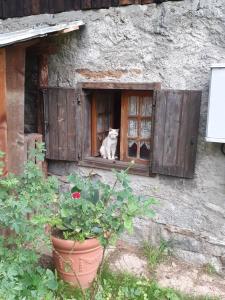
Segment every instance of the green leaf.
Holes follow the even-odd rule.
[[[130,218],[127,216],[125,216],[124,219],[124,226],[126,230],[130,233],[131,233],[133,228],[133,224],[131,218]]]
[[[143,214],[148,217],[151,218],[153,218],[155,216],[155,212],[150,210],[151,211],[145,210]]]
[[[47,283],[47,287],[51,290],[53,291],[57,290],[58,286],[58,284],[53,272],[49,270],[48,271],[47,269],[46,274],[48,278]]]

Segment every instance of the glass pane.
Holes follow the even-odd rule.
[[[128,156],[131,157],[137,157],[137,142],[135,141],[129,140],[128,143]]]
[[[107,130],[108,131],[110,127],[110,122],[111,116],[109,112],[107,115],[106,113],[105,126],[105,130]]]
[[[145,159],[149,160],[150,156],[150,143],[149,143],[145,141],[143,141],[142,143],[141,141],[140,153],[140,157],[141,159]]]
[[[143,97],[141,105],[141,115],[144,116],[151,116],[152,114],[152,99],[149,97]]]
[[[141,123],[141,137],[144,138],[150,138],[151,134],[151,121],[149,120],[142,120]]]
[[[107,101],[105,105],[106,105],[105,111],[109,113],[111,113],[113,109],[113,97],[116,97],[112,95],[108,95],[108,97]]]
[[[129,114],[130,116],[134,116],[138,114],[138,97],[134,96],[131,96],[129,99]]]
[[[101,114],[105,112],[106,108],[105,109],[106,103],[102,97],[99,97],[97,100],[96,107],[96,111],[97,109],[98,114]]]
[[[137,137],[138,131],[138,124],[137,120],[129,119],[128,122],[128,136],[133,137]]]
[[[104,130],[103,125],[103,115],[99,114],[101,115],[98,115],[97,120],[97,132],[102,132]]]

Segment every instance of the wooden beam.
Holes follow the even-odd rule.
[[[38,89],[39,91],[37,95],[37,127],[38,133],[42,135],[43,137],[43,141],[45,141],[45,130],[44,126],[45,122],[44,115],[44,103],[43,94],[41,93],[41,89],[44,89],[48,87],[48,58],[49,58],[48,54],[43,54],[38,56]],[[42,163],[42,167],[43,171],[47,178],[48,165],[46,160]]]
[[[6,53],[6,84],[7,92],[6,96],[7,102],[7,127],[8,155],[8,171],[16,174],[20,174],[23,170],[24,160],[24,96],[25,74],[25,49],[23,48],[14,46],[7,48]]]
[[[5,49],[0,49],[0,150],[5,153],[5,156],[3,160],[5,166],[3,170],[3,174],[4,176],[7,172],[7,164],[6,166],[7,158],[7,130],[6,101],[6,58]]]
[[[131,83],[111,82],[81,82],[83,83],[79,83],[78,86],[81,89],[89,89],[94,90],[98,89],[113,90],[160,90],[161,88],[161,83],[157,82],[149,83]]]
[[[38,87],[39,91],[48,87],[48,55],[44,54],[38,57],[38,71],[39,69],[38,78]],[[44,111],[43,98],[41,93],[38,93],[37,104],[37,123],[38,133],[44,135]]]
[[[44,54],[39,56],[39,75],[38,82],[39,88],[47,88],[48,86],[48,55],[46,54]]]
[[[30,45],[32,46],[28,48],[28,51],[32,52],[32,54],[34,54],[38,56],[49,54],[48,55],[56,54],[59,48],[54,42],[52,42],[46,38],[41,38],[43,39],[38,41],[40,42],[36,45]]]

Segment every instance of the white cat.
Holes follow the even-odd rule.
[[[104,139],[101,147],[100,150],[101,155],[104,159],[115,160],[115,156],[117,144],[118,137],[119,131],[119,129],[111,129],[110,127],[108,136]]]

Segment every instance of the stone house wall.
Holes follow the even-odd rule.
[[[78,82],[87,81],[151,82],[162,82],[162,88],[183,89],[198,89],[203,90],[199,138],[195,178],[190,180],[158,175],[154,178],[131,176],[133,188],[138,193],[154,196],[161,202],[156,208],[157,214],[154,220],[140,219],[136,220],[134,236],[130,237],[123,237],[133,243],[143,244],[143,240],[148,240],[154,243],[159,242],[160,237],[172,241],[174,252],[178,256],[195,263],[212,263],[220,272],[225,266],[225,158],[220,151],[220,145],[208,143],[204,141],[206,125],[210,67],[214,63],[225,62],[225,8],[223,0],[186,0],[181,2],[166,2],[160,5],[154,4],[105,9],[94,11],[73,12],[61,14],[68,19],[81,19],[86,23],[85,27],[81,30],[61,39],[59,53],[50,57],[49,68],[49,80],[50,86],[75,87]],[[77,169],[81,174],[89,171],[85,168],[79,168],[73,164],[51,162],[50,171],[59,175],[63,175]],[[113,177],[111,171],[95,170],[98,175],[108,182],[113,182]]]

